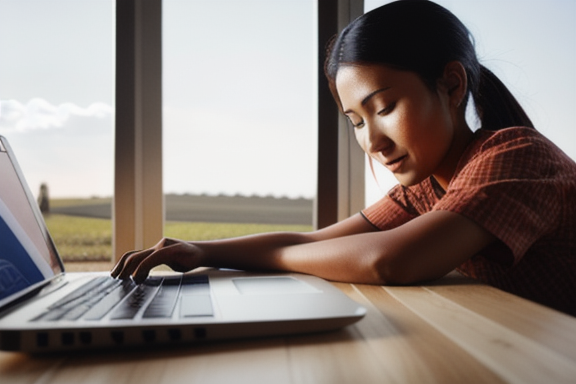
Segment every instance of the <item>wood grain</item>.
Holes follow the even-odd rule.
[[[338,288],[367,308],[367,315],[359,322],[340,331],[299,336],[223,342],[174,348],[121,351],[109,351],[48,356],[32,356],[16,353],[0,352],[0,382],[13,384],[72,384],[83,383],[94,384],[115,382],[141,384],[156,383],[176,384],[185,383],[273,383],[277,384],[326,383],[442,383],[523,383],[576,383],[576,319],[490,287],[470,281],[453,273],[433,284],[413,287],[385,287],[334,283]]]

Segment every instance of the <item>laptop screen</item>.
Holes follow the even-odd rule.
[[[35,201],[28,189],[16,162],[5,139],[0,137],[0,306],[37,287],[47,280],[63,272],[63,268]]]

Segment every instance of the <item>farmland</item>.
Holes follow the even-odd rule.
[[[229,223],[248,223],[269,224],[312,225],[312,214],[313,202],[309,199],[297,199],[266,197],[225,196],[191,195],[165,195],[165,201],[166,221]],[[51,213],[75,216],[110,219],[112,212],[112,198],[93,198],[91,199],[60,199],[51,201]]]
[[[180,195],[167,195],[165,201],[166,221],[164,229],[164,236],[192,240],[208,240],[239,236],[261,232],[280,231],[310,231],[312,227],[312,201],[304,199],[281,199],[270,197],[212,196]],[[45,220],[60,253],[65,262],[109,262],[112,258],[112,200],[104,198],[90,199],[54,199],[50,201],[51,209],[50,214],[45,215]]]

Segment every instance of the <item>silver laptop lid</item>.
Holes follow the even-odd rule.
[[[6,138],[0,136],[0,309],[49,282],[53,278],[63,273],[64,269],[63,265],[45,225],[42,215],[32,194],[29,189]]]

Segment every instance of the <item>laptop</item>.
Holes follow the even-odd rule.
[[[262,337],[338,330],[359,320],[365,315],[366,310],[328,282],[312,276],[290,273],[264,274],[239,271],[207,269],[184,274],[176,273],[153,274],[140,286],[129,280],[112,279],[107,272],[87,272],[67,273],[55,247],[36,202],[28,187],[7,140],[0,135],[0,350],[40,353],[56,351],[186,344],[226,339]]]

